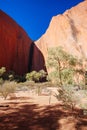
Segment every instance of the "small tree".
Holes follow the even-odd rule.
[[[71,55],[64,51],[62,47],[56,47],[58,48],[53,48],[48,50],[48,58],[47,65],[48,69],[50,68],[51,68],[50,71],[51,69],[51,73],[49,75],[49,78],[50,76],[52,80],[56,80],[58,84],[60,84],[61,87],[62,85],[67,83],[72,84],[74,79],[75,69],[76,71],[76,65],[79,63],[77,57]],[[51,74],[51,77],[50,75]]]
[[[78,81],[75,80],[77,76],[79,80],[79,77],[82,77],[80,76],[84,77],[83,61],[83,60],[77,58],[77,57],[67,53],[67,51],[66,53],[62,47],[57,47],[55,48],[49,49],[48,51],[48,55],[47,66],[49,70],[51,70],[48,77],[49,81],[51,78],[51,80],[56,82],[56,80],[59,85],[60,83],[60,87],[61,86],[67,83],[67,84],[71,84]]]
[[[61,74],[62,76],[62,80],[64,84],[74,84],[73,77],[74,73],[74,69],[72,68],[67,68],[63,70],[62,70]]]

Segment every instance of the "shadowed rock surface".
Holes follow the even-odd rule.
[[[15,21],[2,11],[0,9],[0,67],[6,67],[7,71],[10,70],[11,70],[20,75],[22,75],[33,70],[39,71],[40,70],[45,68],[44,65],[44,60],[43,56],[40,51],[35,45],[31,39],[30,39],[26,33]]]

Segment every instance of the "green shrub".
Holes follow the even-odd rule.
[[[64,106],[64,108],[68,109],[69,107],[72,111],[75,107],[78,107],[83,110],[83,114],[85,114],[86,116],[87,112],[87,102],[86,104],[87,98],[87,91],[79,88],[79,86],[62,86],[62,87],[58,89],[58,93],[54,95],[56,96],[55,97],[59,100],[57,101],[62,101],[62,102]]]
[[[0,79],[0,84],[1,86],[4,82],[4,81],[1,77]]]
[[[18,82],[17,83],[21,82],[25,82],[26,81],[25,76],[17,75],[14,76],[14,81]]]
[[[73,90],[75,89],[71,86],[63,86],[58,90],[58,94],[55,94],[55,96],[60,102],[61,100],[65,108],[71,108],[73,111],[73,109],[75,106],[77,102],[77,100],[74,94],[76,90]]]
[[[1,67],[0,70],[0,75],[1,79],[3,75],[6,71],[6,68],[5,67]]]
[[[46,76],[46,72],[43,70],[38,71],[40,72],[33,71],[29,73],[27,73],[25,77],[27,81],[32,81],[39,82],[43,80]]]

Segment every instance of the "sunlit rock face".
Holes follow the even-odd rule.
[[[85,2],[82,2],[76,6],[68,10],[63,14],[58,15],[53,17],[48,28],[46,32],[40,39],[36,41],[36,44],[43,54],[46,60],[47,56],[47,54],[48,48],[53,47],[60,46],[64,47],[65,50],[70,53],[79,57],[87,57],[87,1],[83,1]]]
[[[22,75],[33,70],[35,70],[39,71],[40,69],[44,69],[44,60],[42,55],[40,51],[35,45],[32,41],[28,36],[26,33],[15,21],[2,11],[0,9],[0,67],[6,67],[7,71],[10,70],[11,70],[20,75]],[[32,46],[33,44],[33,48]],[[35,53],[34,51],[35,49]]]

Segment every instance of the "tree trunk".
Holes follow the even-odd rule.
[[[59,78],[59,82],[62,87],[62,83],[61,72],[61,66],[59,58],[58,57],[58,62],[59,68],[58,66]]]

